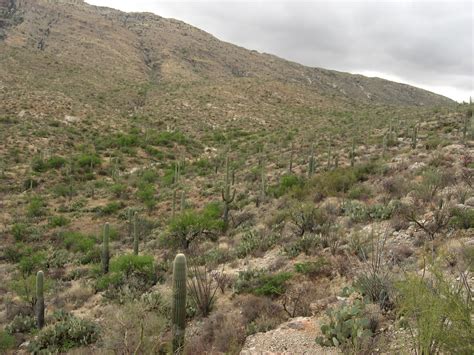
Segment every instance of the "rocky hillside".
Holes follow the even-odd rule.
[[[118,111],[122,114],[138,112],[168,116],[174,114],[175,107],[185,105],[186,112],[204,116],[215,110],[218,115],[232,118],[236,115],[235,98],[241,96],[241,105],[248,106],[243,110],[248,112],[261,103],[252,101],[255,91],[265,103],[273,105],[282,110],[287,106],[294,107],[304,103],[319,106],[339,104],[352,105],[356,103],[425,106],[452,104],[449,99],[417,88],[380,79],[348,74],[319,68],[310,68],[267,54],[263,54],[223,42],[203,31],[177,20],[164,18],[148,13],[126,13],[111,9],[91,6],[81,1],[13,0],[1,0],[0,21],[2,33],[0,65],[0,76],[2,84],[2,100],[7,103],[1,110],[14,114],[24,101],[38,100],[34,107],[39,111],[47,110],[40,105],[46,98],[56,105],[72,111],[72,115],[102,112],[106,114]],[[211,111],[206,104],[216,108]],[[298,95],[287,92],[297,91]]]
[[[80,1],[0,0],[0,353],[143,354],[316,354],[473,353],[474,221],[474,137],[472,107],[406,85],[303,66],[227,44],[196,28],[151,14],[127,14],[115,10],[90,6]],[[185,253],[187,274],[182,255],[174,262],[177,253]]]

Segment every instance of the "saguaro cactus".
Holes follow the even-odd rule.
[[[139,244],[138,225],[138,216],[137,212],[134,213],[133,224],[133,243],[134,255],[138,255],[139,249]]]
[[[36,278],[36,316],[37,326],[40,330],[44,325],[44,308],[45,310],[44,301],[44,275],[43,271],[38,271]]]
[[[330,169],[331,167],[331,143],[329,140],[327,148],[327,168]]]
[[[354,167],[355,163],[355,138],[352,139],[351,155],[350,153],[351,163],[351,167]]]
[[[472,99],[470,96],[469,108],[464,118],[463,131],[463,135],[462,142],[465,144],[467,140],[467,137],[469,129],[470,124],[473,117],[472,100]]]
[[[109,223],[105,223],[103,231],[102,254],[101,252],[102,272],[103,274],[107,274],[109,270],[109,262],[110,258],[109,245],[109,234],[110,232],[109,227]]]
[[[413,149],[415,149],[417,145],[418,131],[418,127],[416,124],[413,129],[412,140],[412,144],[411,144]]]
[[[174,217],[176,212],[176,189],[173,190],[172,201],[172,217]]]
[[[290,151],[289,172],[289,174],[292,174],[293,166],[293,162],[294,148],[294,144],[292,141]]]
[[[173,354],[181,353],[184,345],[185,332],[186,306],[186,275],[187,271],[186,258],[184,254],[177,254],[173,264],[173,282],[172,315],[172,336]]]
[[[222,199],[224,203],[224,211],[223,218],[224,226],[224,230],[227,230],[228,226],[229,215],[230,205],[234,200],[236,192],[235,188],[231,194],[231,190],[230,173],[229,161],[229,157],[227,155],[225,164],[226,166],[226,174],[224,184],[224,186],[221,193],[222,195]]]
[[[311,178],[313,175],[315,171],[315,161],[314,152],[314,148],[312,145],[308,165],[308,178]]]

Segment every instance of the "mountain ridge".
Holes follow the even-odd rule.
[[[0,44],[3,48],[1,79],[8,84],[13,83],[11,88],[23,84],[30,89],[38,86],[63,93],[75,101],[86,102],[95,109],[101,109],[96,99],[91,99],[92,93],[86,93],[86,86],[113,106],[125,111],[136,110],[137,104],[146,111],[153,111],[153,102],[156,98],[156,89],[149,86],[172,85],[184,86],[199,83],[204,87],[211,85],[225,86],[230,84],[240,86],[240,81],[248,79],[265,91],[266,82],[279,83],[285,86],[297,86],[302,90],[303,101],[313,102],[316,96],[326,103],[336,101],[344,105],[350,104],[427,106],[453,104],[453,101],[440,95],[400,83],[320,68],[313,68],[283,59],[271,54],[261,53],[221,41],[211,34],[178,20],[164,18],[151,13],[126,13],[115,9],[93,6],[81,1],[11,0],[2,0],[4,39]],[[22,52],[21,57],[31,59],[19,64],[10,63],[16,51]],[[119,94],[114,96],[110,92],[123,92],[128,99]],[[29,76],[13,75],[21,72],[28,72]],[[143,89],[147,92],[145,102],[143,96]],[[242,93],[240,89],[236,89],[236,96]],[[68,72],[67,79],[60,71]]]

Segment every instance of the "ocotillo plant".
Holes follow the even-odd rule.
[[[134,213],[133,224],[133,245],[134,255],[138,255],[139,249],[139,243],[138,224],[138,216],[137,212]]]
[[[224,203],[224,212],[223,217],[224,227],[224,231],[226,231],[228,227],[228,225],[230,205],[233,201],[235,197],[236,192],[235,188],[231,194],[230,170],[229,163],[229,158],[227,155],[225,165],[226,163],[226,173],[225,177],[224,186],[221,192],[222,196],[222,199]]]
[[[172,333],[173,341],[172,339],[173,354],[181,353],[184,345],[186,312],[186,275],[187,271],[186,258],[184,254],[177,254],[173,264],[173,283],[172,306]]]
[[[109,223],[105,223],[103,231],[102,254],[101,252],[102,272],[103,274],[107,274],[109,270],[109,262],[110,258],[109,245]]]
[[[44,308],[45,310],[44,301],[44,275],[43,271],[38,271],[37,275],[36,276],[36,316],[37,326],[40,330],[44,325]]]

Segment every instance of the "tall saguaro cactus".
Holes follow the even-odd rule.
[[[184,254],[177,254],[173,264],[173,278],[172,311],[172,338],[173,354],[181,353],[184,345],[185,332],[186,306],[186,275],[187,271],[186,258]]]
[[[314,148],[315,147],[311,146],[311,151],[309,159],[308,174],[308,178],[311,178],[313,175],[315,171],[315,161],[314,152]]]
[[[224,186],[222,190],[222,199],[224,203],[224,213],[223,218],[224,226],[224,230],[227,230],[228,226],[230,205],[234,200],[236,192],[235,188],[231,194],[231,190],[230,171],[229,162],[229,158],[227,155],[225,163],[226,167],[226,175],[225,177]]]
[[[418,127],[416,124],[413,129],[412,139],[412,143],[411,145],[413,149],[415,149],[417,145],[418,131]]]
[[[352,143],[351,152],[350,156],[351,160],[350,165],[351,163],[351,167],[354,167],[355,163],[355,139],[353,136]]]
[[[109,234],[110,232],[109,223],[105,223],[103,231],[102,254],[101,252],[102,272],[103,274],[107,274],[109,270],[109,262],[110,258],[109,245]]]
[[[472,99],[470,96],[469,107],[469,108],[465,115],[464,119],[463,130],[463,134],[462,141],[465,145],[466,144],[469,127],[471,123],[472,118],[474,117],[473,114],[472,103]]]
[[[36,278],[36,316],[37,326],[40,330],[44,325],[44,308],[45,310],[44,301],[44,275],[43,271],[38,271]]]
[[[137,212],[134,213],[133,222],[133,243],[134,255],[138,255],[139,249],[139,244],[138,225],[138,216]]]
[[[295,143],[291,142],[290,155],[289,168],[288,170],[289,174],[292,174],[293,170],[293,162],[294,148],[294,144]]]

